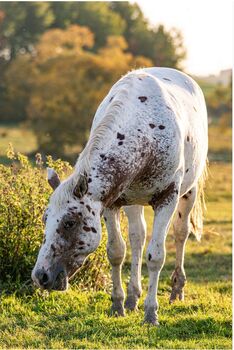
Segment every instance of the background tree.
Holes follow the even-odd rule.
[[[38,40],[39,36],[50,26],[54,19],[53,13],[48,2],[20,2],[0,2],[0,10],[2,14],[2,19],[0,23],[0,51],[4,52],[7,59],[14,59],[18,53],[32,52],[34,43]]]
[[[152,65],[151,61],[143,57],[135,57],[130,53],[125,53],[127,43],[123,37],[111,36],[107,38],[107,45],[95,53],[86,51],[85,47],[92,46],[93,34],[86,28],[73,25],[64,30],[53,29],[43,34],[36,48],[37,55],[33,60],[34,70],[38,71],[34,76],[34,80],[27,111],[31,121],[31,125],[37,135],[39,147],[43,152],[72,159],[74,152],[76,156],[87,140],[91,122],[98,105],[113,83],[123,74],[132,67],[138,64],[146,66]]]
[[[174,28],[169,31],[168,32],[162,24],[157,27],[150,27],[149,22],[144,17],[143,13],[137,4],[131,4],[128,2],[121,2],[117,1],[110,4],[111,8],[116,12],[125,20],[126,26],[123,35],[126,39],[128,43],[129,51],[134,55],[143,55],[151,59],[155,66],[166,66],[170,67],[181,68],[181,64],[185,57],[186,53],[181,32]]]
[[[64,2],[51,2],[50,6],[54,14],[55,19],[52,25],[54,27],[66,28],[69,25],[74,24],[78,24],[82,26],[88,26],[95,35],[95,43],[93,47],[94,51],[105,45],[108,36],[117,35],[117,36],[122,34],[124,30],[125,26],[125,22],[123,18],[117,13],[112,10],[110,6],[109,2],[87,2],[72,2],[68,3]]]
[[[92,119],[98,105],[113,84],[124,74],[132,68],[157,65],[175,67],[179,66],[184,53],[182,36],[175,29],[169,32],[162,26],[155,28],[150,27],[139,6],[125,2],[63,2],[0,2],[0,72],[1,76],[0,85],[0,120],[6,122],[16,122],[28,120],[37,137],[39,150],[53,155],[66,157],[79,152],[86,142]]]

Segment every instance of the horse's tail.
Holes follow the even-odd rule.
[[[195,203],[190,215],[190,220],[192,227],[192,233],[194,234],[198,241],[200,241],[203,230],[203,214],[206,209],[205,200],[205,195],[204,191],[205,183],[207,179],[208,175],[208,160],[207,158],[206,163],[203,172],[201,176],[198,181],[196,199]]]

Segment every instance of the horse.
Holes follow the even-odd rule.
[[[203,216],[204,186],[207,165],[208,133],[206,104],[202,91],[196,82],[186,74],[175,69],[151,67],[130,71],[114,84],[99,106],[94,117],[88,141],[78,159],[73,172],[67,179],[61,182],[54,169],[48,168],[48,182],[54,190],[44,214],[45,234],[32,275],[33,282],[42,289],[66,290],[69,280],[84,262],[88,255],[96,250],[101,240],[101,218],[103,214],[108,234],[107,253],[112,269],[112,313],[116,315],[124,315],[125,309],[135,310],[142,292],[141,281],[141,273],[142,257],[146,234],[146,223],[144,217],[144,205],[151,205],[154,212],[154,219],[152,236],[146,251],[146,260],[149,276],[148,292],[144,305],[144,322],[158,326],[158,306],[157,295],[159,276],[165,260],[165,241],[172,216],[176,250],[175,270],[172,275],[172,290],[169,301],[184,300],[184,287],[186,280],[184,265],[185,244],[191,231],[199,241],[203,228]],[[127,290],[126,302],[121,279],[121,270],[125,255],[126,245],[122,237],[119,219],[122,206],[128,218],[130,243],[132,252],[131,275]]]

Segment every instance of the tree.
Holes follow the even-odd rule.
[[[186,52],[183,43],[182,34],[177,29],[173,28],[168,32],[162,24],[154,28],[150,28],[148,22],[145,18],[140,8],[137,4],[131,4],[128,2],[121,2],[117,1],[111,3],[111,8],[118,13],[125,20],[126,26],[125,30],[123,34],[128,43],[129,51],[134,55],[142,55],[151,59],[156,66],[165,66],[179,68],[181,67],[181,63],[186,56]]]
[[[50,2],[50,7],[53,12],[55,18],[53,24],[52,22],[52,27],[57,27],[65,29],[72,24],[77,24],[83,26],[88,26],[95,36],[95,43],[93,49],[95,51],[101,47],[105,45],[107,36],[120,35],[123,33],[125,26],[125,22],[118,13],[114,12],[111,8],[108,2],[96,2],[98,1],[90,2],[85,1],[83,2]]]
[[[18,53],[32,52],[34,43],[39,39],[40,34],[44,32],[50,26],[54,19],[53,13],[48,2],[25,2],[1,2],[0,5],[1,17],[0,28],[1,32],[0,39],[0,51],[4,52],[7,59],[14,59]]]
[[[207,105],[209,114],[213,116],[214,116],[215,119],[219,121],[219,124],[223,127],[230,127],[232,124],[232,81],[231,79],[228,85],[224,85],[220,84],[215,88],[213,92],[206,97]]]
[[[92,119],[99,104],[114,82],[122,75],[137,64],[148,66],[152,65],[151,61],[143,57],[135,57],[129,53],[124,53],[127,46],[125,39],[121,37],[108,37],[106,47],[102,48],[95,54],[84,50],[84,46],[90,43],[91,32],[85,28],[76,26],[72,26],[58,33],[57,30],[53,29],[44,34],[36,47],[37,56],[34,60],[34,64],[38,73],[35,77],[29,103],[27,110],[31,123],[32,127],[37,135],[40,151],[73,160],[87,141]],[[76,33],[76,41],[71,45],[63,45],[66,43],[65,38],[70,38],[71,31]],[[51,42],[55,42],[56,50],[51,50]],[[82,45],[78,37],[82,35]],[[56,33],[56,41],[54,38]]]
[[[4,73],[3,80],[3,98],[1,99],[2,105],[1,111],[0,120],[4,121],[19,122],[26,120],[27,113],[26,109],[29,102],[30,96],[32,90],[36,75],[36,71],[35,67],[32,62],[30,55],[19,55],[17,59],[13,60],[7,68]]]

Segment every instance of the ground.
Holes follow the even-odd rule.
[[[174,268],[175,251],[171,230],[167,238],[167,255],[166,262],[161,275],[159,286],[159,300],[160,306],[159,315],[160,327],[142,325],[143,315],[143,304],[146,293],[148,279],[146,266],[144,261],[142,278],[144,293],[140,300],[138,312],[129,313],[124,317],[117,318],[109,316],[109,310],[111,305],[110,296],[107,292],[94,292],[78,290],[72,286],[67,293],[54,292],[47,296],[36,293],[29,295],[23,293],[9,294],[5,293],[1,294],[0,311],[0,348],[103,348],[116,348],[121,349],[138,348],[205,349],[209,348],[222,349],[231,349],[232,345],[231,339],[232,333],[231,321],[232,315],[232,286],[231,282],[232,226],[231,191],[231,164],[227,162],[211,162],[210,167],[210,175],[207,187],[207,212],[205,218],[205,227],[202,240],[199,244],[192,236],[189,240],[186,249],[185,267],[188,281],[185,292],[185,301],[169,305],[170,285],[170,276]],[[124,278],[125,288],[128,279],[130,266],[130,255],[128,252],[124,268]],[[148,225],[148,240],[150,235],[153,217],[151,209],[147,207],[145,211]],[[216,142],[212,140],[211,144],[217,145],[210,150],[215,154],[227,150],[224,144],[218,146]],[[227,147],[230,152],[230,132],[228,135]],[[220,144],[220,137],[216,129],[215,134]]]

